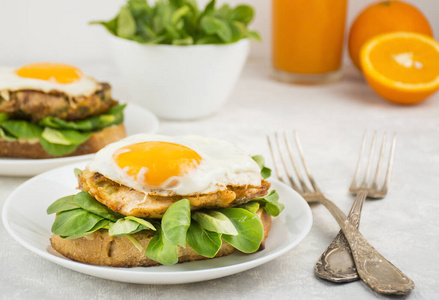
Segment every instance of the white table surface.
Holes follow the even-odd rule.
[[[407,107],[394,105],[378,98],[365,83],[358,72],[348,65],[343,80],[335,84],[320,86],[297,86],[279,83],[270,79],[270,67],[265,61],[249,61],[227,105],[214,116],[196,121],[181,122],[161,121],[159,133],[173,135],[198,134],[230,140],[252,154],[263,154],[271,165],[265,135],[280,129],[296,129],[300,134],[303,146],[316,179],[325,193],[347,212],[353,199],[347,192],[353,172],[363,132],[367,129],[398,133],[398,141],[393,176],[389,194],[384,200],[374,201],[368,200],[363,209],[361,231],[381,253],[414,280],[416,287],[407,299],[435,299],[439,291],[438,281],[439,269],[439,194],[439,93],[420,105]],[[352,299],[387,298],[373,292],[361,281],[340,285],[329,283],[316,278],[313,270],[316,259],[331,241],[340,228],[323,206],[312,206],[314,223],[310,233],[296,248],[274,261],[246,272],[220,279],[199,283],[169,286],[137,285],[108,281],[72,271],[44,260],[22,247],[7,234],[4,227],[0,224],[0,299],[57,299],[64,297],[71,299],[325,299]],[[129,96],[112,64],[82,64],[85,72],[112,83],[115,97],[121,100],[129,100]],[[4,203],[8,195],[28,178],[0,177],[0,206]]]

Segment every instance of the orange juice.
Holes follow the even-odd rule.
[[[273,0],[273,64],[276,72],[286,79],[290,78],[293,81],[307,78],[311,81],[324,81],[326,77],[339,77],[342,55],[343,41],[344,37],[347,0]]]

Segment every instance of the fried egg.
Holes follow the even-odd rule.
[[[228,185],[235,186],[241,186],[245,185],[260,186],[262,179],[259,166],[250,156],[229,142],[197,136],[190,136],[174,137],[157,135],[137,134],[108,145],[97,153],[87,166],[88,171],[100,173],[111,180],[146,194],[152,194],[164,196],[204,194],[226,189]]]
[[[62,92],[71,97],[78,96],[88,96],[96,92],[99,87],[99,83],[94,79],[84,75],[80,69],[70,65],[58,63],[34,63],[23,66],[18,69],[8,68],[4,67],[0,68],[0,92],[11,92],[21,90],[35,90],[47,93],[54,91]]]

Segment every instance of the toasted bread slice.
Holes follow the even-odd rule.
[[[125,237],[114,237],[109,235],[107,230],[99,230],[85,237],[74,239],[63,239],[57,235],[52,235],[50,240],[53,248],[58,252],[68,258],[77,261],[90,264],[117,267],[143,267],[160,265],[159,263],[146,257],[144,251],[140,251]],[[188,244],[185,248],[178,246],[178,263],[209,259],[196,253]],[[261,208],[257,213],[260,217],[264,230],[264,239],[261,245],[260,250],[264,249],[265,242],[271,227],[271,216]],[[142,246],[145,250],[153,236],[153,232],[149,231],[143,231],[132,235]],[[234,247],[224,241],[222,245],[215,257],[225,256],[231,254],[235,251]]]
[[[92,133],[90,138],[82,144],[73,152],[65,156],[74,156],[95,153],[106,145],[126,137],[125,127],[122,123],[118,125],[114,125]],[[56,158],[45,151],[41,144],[36,140],[27,141],[23,140],[10,141],[0,140],[0,157],[21,158],[39,159],[52,158]]]

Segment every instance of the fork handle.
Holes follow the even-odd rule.
[[[404,295],[410,292],[414,287],[414,282],[400,270],[386,259],[371,245],[367,241],[354,225],[348,220],[343,212],[330,200],[322,197],[320,201],[332,214],[341,228],[349,244],[356,267],[358,273],[361,279],[372,289],[380,293],[387,294]]]
[[[340,230],[336,237],[319,258],[315,266],[315,272],[318,277],[332,282],[341,283],[350,282],[358,280],[359,278],[348,242],[345,237],[342,230]],[[367,196],[367,191],[360,191],[357,195],[354,201],[348,216],[348,220],[358,229],[363,204]]]

